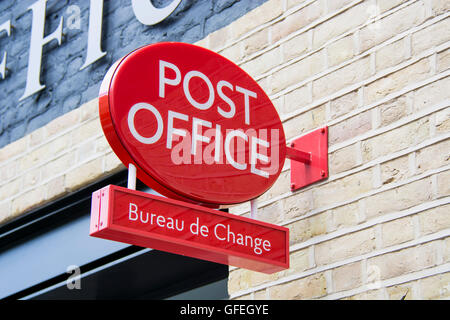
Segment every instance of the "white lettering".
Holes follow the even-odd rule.
[[[251,141],[251,172],[253,173],[261,176],[266,178],[270,177],[268,172],[257,169],[256,168],[256,163],[257,159],[261,160],[268,163],[269,162],[269,158],[265,155],[261,154],[257,152],[258,148],[256,147],[259,145],[263,146],[267,148],[269,147],[269,142],[252,136]]]
[[[150,0],[132,0],[132,8],[135,15],[139,22],[146,25],[154,25],[162,21],[170,15],[176,8],[181,2],[181,0],[176,0],[172,1],[169,5],[163,8],[157,8],[152,4]]]
[[[41,84],[40,79],[41,64],[42,56],[43,46],[56,39],[59,45],[61,45],[62,37],[63,17],[61,17],[60,22],[56,30],[48,36],[44,37],[46,6],[47,0],[38,0],[27,9],[32,11],[33,16],[32,21],[31,38],[29,54],[27,76],[25,91],[21,98],[18,100],[20,101],[45,88],[45,85]]]
[[[129,220],[136,221],[138,219],[137,208],[138,208],[136,204],[132,203],[130,203],[129,206]],[[134,214],[134,217],[131,215]]]
[[[171,111],[169,109],[168,114],[168,120],[167,139],[166,148],[171,150],[172,146],[172,142],[173,136],[174,134],[185,137],[186,135],[186,131],[181,129],[174,129],[173,124],[173,119],[176,118],[181,120],[188,121],[188,116],[177,112]]]
[[[103,12],[103,8],[104,0],[90,0],[89,23],[88,38],[87,53],[85,63],[80,67],[80,71],[85,68],[94,62],[106,55],[106,52],[102,51],[101,44],[102,32]]]
[[[191,154],[194,155],[196,154],[197,145],[197,141],[201,141],[206,143],[210,143],[210,138],[198,133],[199,131],[198,126],[202,127],[202,126],[210,128],[212,127],[212,123],[211,122],[200,119],[193,117],[192,132],[192,143]]]
[[[0,63],[0,74],[3,80],[6,76],[6,68],[7,52],[5,51],[3,55],[3,58],[1,62]],[[6,32],[8,37],[11,35],[11,25],[10,20],[9,20],[4,23],[0,25],[0,32],[4,31]]]
[[[165,84],[175,86],[179,84],[181,80],[181,74],[179,68],[175,65],[171,63],[161,60],[159,62],[159,97],[164,98],[165,98]],[[175,77],[174,79],[170,79],[165,77],[165,69],[168,68],[172,69],[175,73]]]
[[[233,86],[229,82],[222,80],[218,82],[217,87],[218,94],[222,100],[223,100],[230,106],[230,110],[229,111],[225,111],[219,106],[218,105],[218,110],[219,114],[226,118],[233,118],[235,114],[236,110],[235,104],[229,97],[224,94],[222,89],[224,86],[228,88],[233,91]]]
[[[206,110],[210,108],[214,102],[215,97],[214,93],[214,89],[212,84],[208,77],[202,73],[198,71],[189,71],[185,76],[183,82],[183,87],[184,93],[187,99],[191,105],[200,110]],[[206,102],[202,103],[197,102],[192,96],[190,92],[189,85],[190,80],[194,77],[200,78],[207,84],[209,92],[208,100]]]
[[[129,129],[135,139],[144,144],[153,144],[159,140],[163,132],[163,121],[161,116],[157,109],[153,106],[147,103],[138,103],[133,105],[128,114],[128,125]],[[152,137],[147,137],[149,138],[144,137],[137,132],[134,122],[135,116],[138,111],[143,109],[147,110],[153,113],[157,121],[157,129],[155,133]]]
[[[236,86],[236,91],[244,94],[244,98],[245,114],[245,123],[249,125],[250,124],[250,120],[249,105],[250,107],[249,97],[256,98],[257,98],[257,94],[254,92],[238,86]]]
[[[66,24],[67,28],[73,30],[77,30],[81,29],[81,10],[79,6],[77,5],[69,5],[71,6],[67,7],[66,12],[69,16],[66,20]]]
[[[245,140],[246,141],[248,141],[248,137],[241,131],[237,130],[233,130],[228,133],[227,134],[225,140],[224,149],[227,161],[235,168],[239,170],[246,170],[247,166],[247,164],[241,164],[235,161],[232,154],[231,155],[230,144],[231,142],[234,137],[239,137]]]

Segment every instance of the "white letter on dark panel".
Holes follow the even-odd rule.
[[[1,62],[0,63],[0,74],[3,80],[5,78],[6,74],[6,66],[7,52],[4,52],[3,58]],[[0,32],[5,31],[9,37],[11,33],[11,25],[10,20],[8,20],[0,26]]]
[[[163,8],[157,8],[152,4],[150,0],[132,0],[132,6],[134,13],[136,17],[142,24],[149,25],[154,25],[162,21],[170,15],[176,8],[181,2],[181,0],[176,0],[172,1],[169,5]]]
[[[45,88],[45,85],[40,84],[40,77],[42,54],[43,46],[47,44],[53,40],[57,40],[59,45],[61,45],[62,37],[63,17],[61,17],[60,22],[56,30],[51,34],[45,37],[44,36],[46,9],[46,4],[47,0],[39,0],[29,7],[28,10],[32,10],[33,15],[32,22],[31,38],[30,45],[28,65],[27,78],[25,92],[19,100],[20,101]]]
[[[103,52],[101,46],[102,29],[103,15],[103,8],[104,0],[90,0],[89,24],[88,39],[87,54],[85,62],[81,67],[80,70],[85,68],[94,62],[106,55],[106,52]]]

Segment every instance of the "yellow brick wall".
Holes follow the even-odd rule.
[[[280,115],[289,141],[324,125],[329,126],[329,176],[327,180],[294,192],[290,191],[289,160],[275,185],[258,199],[258,219],[286,226],[290,229],[290,269],[269,275],[231,267],[228,288],[231,299],[401,299],[438,299],[450,297],[450,17],[450,2],[444,0],[269,0],[267,2],[231,24],[201,40],[198,44],[222,54],[238,64],[260,83],[272,100]],[[103,136],[98,118],[97,100],[93,100],[0,150],[0,223],[4,223],[32,209],[124,168]],[[249,202],[232,208],[234,214],[249,215]]]
[[[387,0],[318,0],[306,1],[270,0],[229,26],[210,35],[199,43],[232,59],[257,80],[270,96],[283,120],[286,134],[289,141],[324,125],[329,125],[329,179],[295,192],[289,190],[289,162],[285,167],[277,183],[258,199],[258,219],[283,225],[290,229],[290,269],[271,275],[230,267],[229,292],[232,299],[401,299],[437,299],[450,297],[450,89],[450,5],[448,1],[424,0],[397,1]],[[249,203],[231,209],[234,214],[249,215]]]

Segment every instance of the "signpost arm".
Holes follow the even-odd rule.
[[[132,164],[130,163],[128,167],[128,177],[127,188],[129,189],[136,190],[136,167]]]
[[[290,145],[286,147],[286,158],[291,159],[291,192],[327,178],[328,176],[328,127],[324,126],[292,141]]]
[[[255,198],[250,201],[250,205],[251,209],[250,214],[252,219],[256,219],[257,213],[257,199]]]

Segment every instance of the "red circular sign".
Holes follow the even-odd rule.
[[[141,48],[129,54],[116,63],[107,73],[100,90],[100,118],[104,132],[113,150],[127,167],[130,162],[137,167],[137,177],[150,187],[163,194],[170,197],[211,206],[226,205],[244,202],[257,197],[266,191],[277,179],[282,169],[286,153],[284,131],[279,117],[272,103],[260,86],[243,70],[227,59],[211,51],[194,45],[182,43],[158,43]]]

